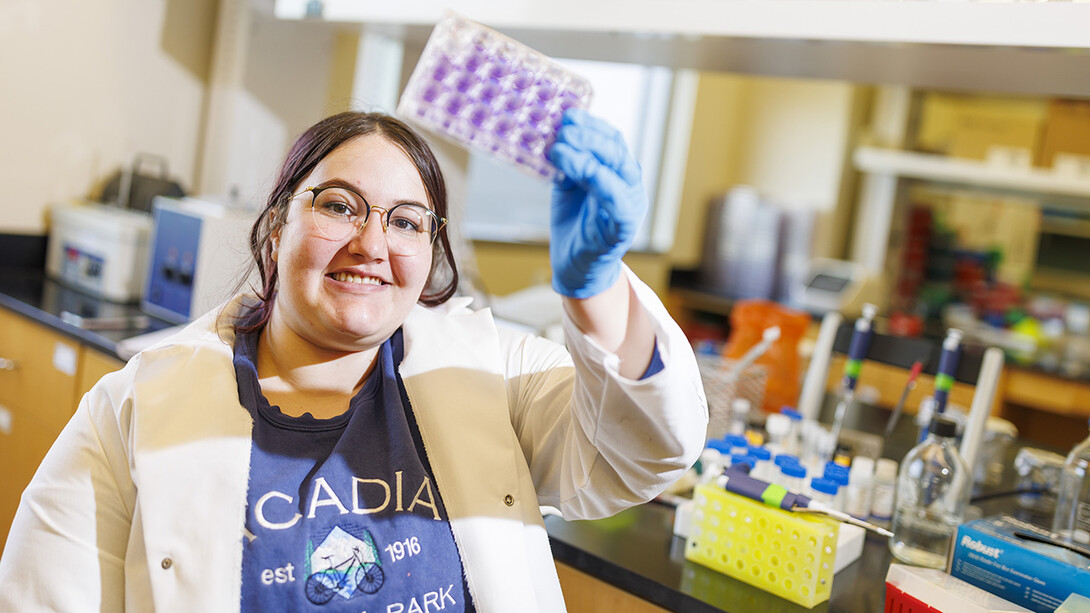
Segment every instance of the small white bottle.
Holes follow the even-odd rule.
[[[751,404],[749,400],[745,398],[736,398],[732,401],[731,408],[731,413],[729,429],[729,434],[744,436],[748,428],[748,421]]]
[[[784,414],[773,413],[766,416],[765,429],[768,434],[768,441],[765,446],[773,453],[777,455],[788,452],[786,445],[787,439],[791,429],[791,420]]]
[[[896,483],[899,465],[896,461],[886,458],[879,458],[875,464],[875,470],[870,515],[870,522],[883,527],[888,527],[891,521],[895,503]]]
[[[718,476],[722,474],[728,459],[724,459],[722,453],[716,449],[709,447],[703,450],[700,456],[700,460],[702,468],[699,480],[700,483],[714,483]]]
[[[866,520],[870,515],[873,493],[875,461],[871,458],[863,456],[856,456],[852,461],[849,472],[849,484],[846,492],[845,503],[845,511],[858,519]]]

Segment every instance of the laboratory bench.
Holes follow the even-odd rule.
[[[601,520],[567,521],[557,516],[547,516],[545,521],[556,561],[579,572],[582,582],[605,584],[639,600],[629,602],[619,598],[626,613],[636,611],[690,613],[800,613],[804,612],[871,613],[884,610],[885,576],[893,560],[886,538],[867,532],[861,556],[834,576],[829,600],[809,609],[684,558],[685,540],[673,534],[674,509],[671,505],[654,501]],[[973,493],[981,499],[970,509],[970,518],[1006,513],[1040,525],[1048,526],[1051,518],[1017,506],[1014,493],[1017,476],[1013,469],[1013,459],[1026,441],[1017,440],[1006,449],[1004,474],[999,485]],[[890,412],[878,407],[858,406],[845,417],[845,429],[871,433],[884,431]],[[900,462],[916,441],[917,428],[911,419],[899,419],[891,437],[886,438],[882,455]],[[584,609],[568,604],[571,613],[621,611],[623,607]],[[831,396],[822,410],[821,421],[828,423],[836,406]]]

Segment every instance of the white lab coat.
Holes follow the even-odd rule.
[[[400,370],[466,571],[468,585],[480,613],[565,610],[539,505],[555,506],[569,519],[602,517],[651,499],[695,461],[703,445],[707,418],[706,403],[690,345],[649,288],[628,272],[643,305],[651,313],[664,370],[640,382],[623,379],[616,372],[617,359],[564,322],[571,355],[555,343],[497,328],[488,310],[473,312],[453,300],[440,309],[415,308],[404,324],[405,355]],[[251,415],[239,403],[232,361],[232,319],[208,314],[169,339],[135,356],[121,371],[105,376],[83,399],[24,494],[0,562],[0,611],[237,611],[240,605],[242,546],[252,429]],[[239,309],[236,298],[226,312]]]

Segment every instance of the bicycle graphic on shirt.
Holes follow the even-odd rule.
[[[370,532],[365,530],[364,540],[353,546],[348,556],[336,563],[333,555],[321,556],[329,567],[313,573],[307,577],[305,584],[305,594],[309,601],[317,605],[328,604],[336,594],[340,594],[346,598],[354,594],[357,590],[365,594],[375,594],[384,584],[384,574],[381,568],[379,553]]]

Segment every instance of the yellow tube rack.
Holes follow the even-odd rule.
[[[712,484],[703,484],[695,489],[692,523],[685,550],[685,558],[809,608],[828,600],[831,590],[839,526],[838,522],[824,517],[784,511],[726,491]]]

